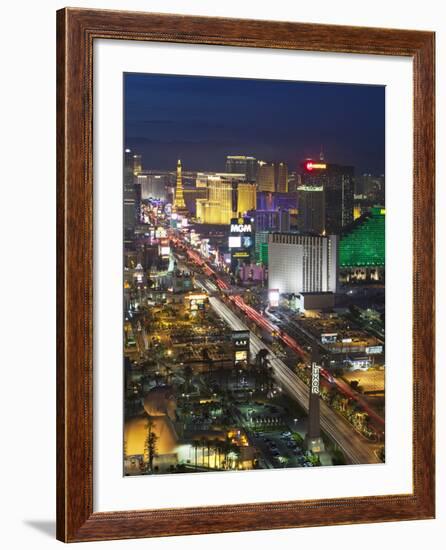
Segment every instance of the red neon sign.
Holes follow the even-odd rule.
[[[306,162],[305,166],[308,171],[311,171],[315,169],[326,169],[326,164],[322,163],[314,163],[313,161],[309,161],[307,162]]]

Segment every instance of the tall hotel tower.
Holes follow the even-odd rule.
[[[318,208],[318,214],[313,214],[300,222],[310,224],[305,230],[315,230],[319,233],[321,226],[327,234],[340,234],[345,226],[349,225],[353,220],[354,186],[354,168],[350,166],[344,166],[306,159],[301,165],[302,186],[298,189],[301,193],[299,197],[300,201],[299,212],[302,206],[304,210]],[[302,201],[306,202],[302,192],[304,192],[311,203],[303,206]],[[316,188],[315,194],[309,195],[311,188]],[[323,210],[321,208],[323,199]]]
[[[185,204],[183,187],[182,178],[182,169],[181,160],[179,159],[177,164],[176,187],[173,207],[177,211],[186,210],[186,204]]]
[[[338,243],[339,237],[335,235],[325,236],[287,232],[274,232],[269,234],[268,246],[269,264],[269,289],[278,289],[281,294],[290,294],[332,292],[337,292],[338,278]]]

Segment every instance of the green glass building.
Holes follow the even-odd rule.
[[[341,270],[346,269],[369,268],[384,268],[385,264],[385,209],[381,207],[373,207],[368,213],[358,218],[340,238],[339,249],[339,266]]]

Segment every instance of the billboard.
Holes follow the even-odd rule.
[[[328,333],[324,334],[321,334],[321,343],[324,344],[329,344],[336,343],[337,341],[337,333]]]
[[[234,362],[240,362],[244,361],[249,362],[249,355],[250,335],[249,331],[245,331],[232,331],[232,339],[234,358]]]
[[[268,295],[269,303],[270,307],[278,307],[279,305],[279,300],[280,294],[279,289],[271,289],[268,291]]]
[[[252,248],[253,244],[253,239],[251,235],[251,234],[247,235],[242,235],[241,240],[241,247],[247,249]]]
[[[235,361],[238,362],[243,362],[248,360],[248,351],[246,350],[240,350],[235,352]]]
[[[249,331],[233,331],[232,334],[232,339],[235,347],[249,347],[249,343],[250,335]]]
[[[235,269],[239,265],[239,261],[245,261],[250,259],[253,246],[253,228],[251,219],[242,217],[238,218],[232,218],[230,225],[230,232],[228,240],[231,253],[231,260],[232,268]]]
[[[232,257],[235,258],[249,258],[250,256],[250,255],[249,251],[240,250],[236,250],[238,251],[232,253]]]
[[[370,355],[383,353],[383,347],[382,345],[379,345],[375,346],[370,346],[365,348],[365,352]]]
[[[234,236],[230,235],[229,237],[228,244],[229,248],[241,248],[241,236]]]
[[[357,357],[355,358],[349,358],[345,360],[345,363],[349,366],[351,370],[368,370],[371,366],[371,362],[370,358],[366,357]]]
[[[169,257],[170,253],[170,247],[169,242],[167,239],[163,239],[160,241],[159,248],[159,255],[164,258]]]

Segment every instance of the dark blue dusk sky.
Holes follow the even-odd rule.
[[[287,162],[290,170],[294,170],[300,161],[307,157],[318,157],[322,145],[326,161],[355,166],[356,173],[370,172],[374,174],[384,174],[385,146],[385,88],[381,86],[312,83],[304,82],[142,74],[125,74],[124,79],[124,97],[125,109],[124,136],[125,146],[142,155],[144,169],[175,169],[177,159],[181,158],[185,170],[224,171],[226,155],[246,154],[264,160],[282,160]]]

